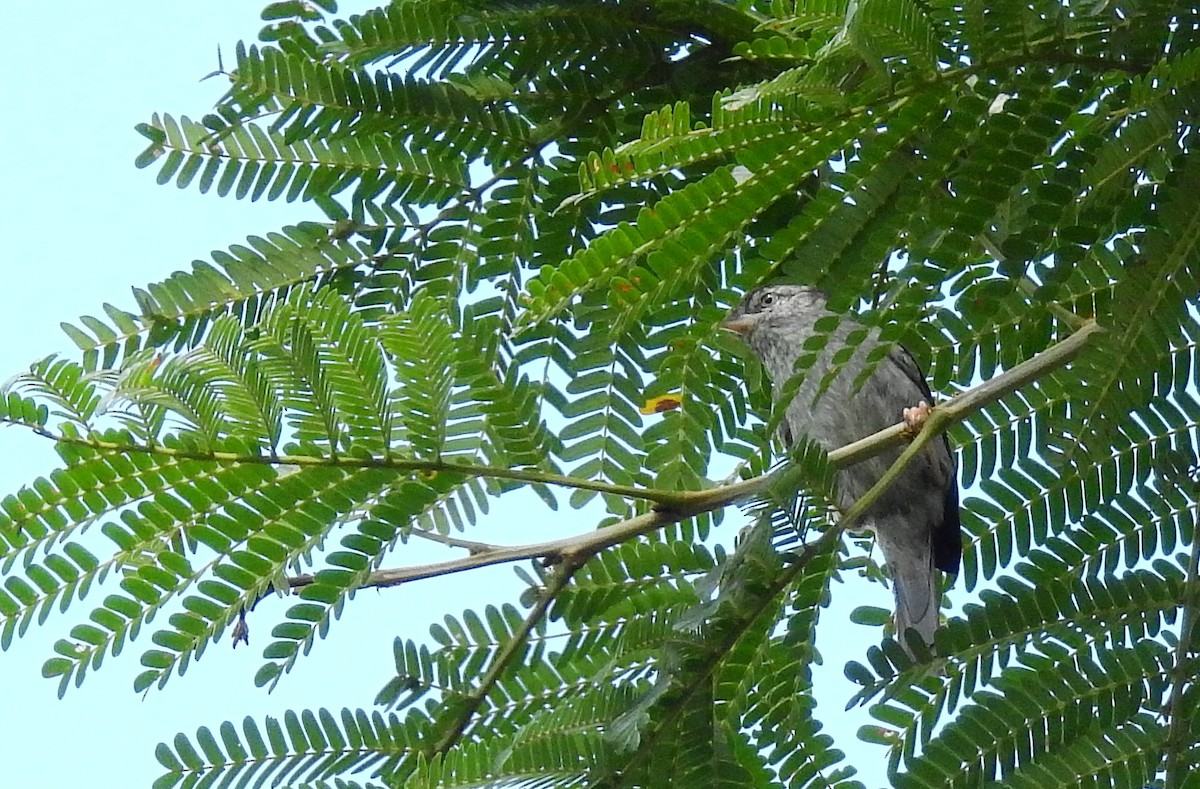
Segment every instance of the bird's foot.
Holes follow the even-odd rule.
[[[905,424],[905,434],[911,437],[919,433],[925,422],[933,408],[926,401],[922,400],[915,407],[908,407],[903,409],[903,420]]]

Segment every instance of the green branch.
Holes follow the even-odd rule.
[[[36,433],[62,444],[85,447],[98,451],[148,455],[186,460],[234,464],[311,467],[318,466],[357,469],[385,469],[427,475],[442,473],[461,474],[465,476],[506,480],[593,491],[651,502],[660,506],[678,506],[685,503],[689,493],[611,484],[600,481],[526,469],[515,469],[439,460],[398,459],[393,457],[325,456],[279,454],[264,455],[188,449],[128,442],[114,442],[91,437],[82,437],[58,433],[14,419],[0,418],[0,423],[30,428]]]
[[[1047,373],[1065,366],[1081,352],[1093,335],[1103,330],[1094,320],[1088,320],[1075,333],[1038,355],[934,408],[929,414],[920,431],[878,482],[862,495],[844,514],[839,524],[839,529],[849,525],[873,504],[895,482],[909,462],[932,440],[946,430],[988,405],[1034,381]],[[899,432],[902,436],[906,427],[902,423],[882,432]],[[834,453],[830,453],[830,461],[834,462]]]

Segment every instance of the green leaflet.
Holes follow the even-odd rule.
[[[1197,341],[1195,93],[1200,62],[1195,11],[1171,3],[1103,4],[788,0],[530,3],[405,0],[341,19],[330,2],[268,4],[261,41],[237,46],[226,92],[200,122],[160,113],[138,128],[148,145],[137,161],[161,182],[237,199],[305,201],[325,217],[249,238],[63,328],[81,353],[39,361],[5,385],[0,422],[55,442],[62,464],[0,500],[0,648],[39,625],[62,631],[43,672],[68,687],[142,639],[139,690],[163,684],[249,617],[263,685],[273,686],[326,636],[357,594],[413,563],[412,542],[434,543],[451,567],[490,560],[533,537],[476,533],[522,487],[521,524],[543,519],[563,542],[517,566],[526,589],[447,617],[425,638],[399,634],[393,676],[380,678],[379,709],[313,710],[203,728],[159,746],[160,786],[294,784],[337,786],[798,786],[1146,785],[1196,773],[1195,686]],[[887,638],[843,666],[861,728],[853,743],[826,725],[847,699],[814,668],[879,614],[829,621],[860,575],[882,576],[858,540],[813,542],[835,479],[823,453],[801,450],[756,501],[756,527],[736,542],[720,510],[671,508],[773,466],[771,394],[720,322],[745,289],[773,276],[820,283],[839,306],[914,354],[940,401],[1008,374],[1086,327],[1099,326],[1079,355],[964,416],[950,431],[961,469],[966,554],[932,670]],[[615,522],[665,520],[673,520],[593,555],[574,550]],[[560,493],[576,509],[544,518]],[[89,608],[64,629],[61,612]]]

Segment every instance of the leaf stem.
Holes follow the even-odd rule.
[[[446,722],[444,732],[435,744],[425,752],[428,758],[447,753],[464,735],[472,719],[494,686],[523,649],[531,633],[545,617],[550,606],[589,556],[576,556],[571,561],[563,563],[552,573],[548,583],[539,595],[537,602],[525,617],[520,626],[498,652],[477,685],[457,704],[445,706],[451,713],[451,719]]]
[[[647,501],[664,506],[675,506],[686,502],[687,492],[613,484],[549,472],[489,466],[445,460],[424,460],[371,456],[328,456],[277,454],[268,455],[170,447],[161,445],[110,441],[94,437],[85,437],[59,433],[12,419],[0,418],[0,424],[10,424],[34,429],[38,434],[62,444],[84,447],[99,451],[150,455],[184,460],[209,461],[227,464],[243,464],[308,467],[318,466],[359,469],[385,469],[429,475],[441,473],[542,484],[600,492],[627,498]]]
[[[719,632],[720,642],[709,644],[706,656],[701,660],[689,662],[688,667],[692,680],[680,691],[667,697],[666,708],[653,717],[649,730],[644,732],[636,750],[630,759],[611,780],[599,783],[599,789],[614,789],[619,786],[626,786],[625,779],[636,774],[634,769],[651,756],[661,736],[669,730],[686,708],[690,700],[710,681],[717,669],[759,617],[777,600],[808,567],[815,558],[834,551],[838,540],[839,528],[825,530],[818,539],[808,544],[770,579],[755,579],[764,585],[757,590],[753,607],[747,610],[739,609],[736,622],[725,622]]]
[[[1191,768],[1185,754],[1192,742],[1187,729],[1193,717],[1184,711],[1185,697],[1189,682],[1195,679],[1193,655],[1197,650],[1197,633],[1196,610],[1200,602],[1200,540],[1196,535],[1197,516],[1193,515],[1193,536],[1182,601],[1183,612],[1179,637],[1176,645],[1174,664],[1170,671],[1172,690],[1168,711],[1169,723],[1163,746],[1164,769],[1166,774],[1166,786],[1183,786],[1187,775],[1191,774]],[[1198,488],[1194,482],[1187,494],[1195,496]]]

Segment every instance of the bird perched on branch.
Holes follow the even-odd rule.
[[[956,468],[947,438],[932,440],[854,526],[873,530],[894,584],[896,636],[904,643],[907,629],[914,628],[926,644],[931,644],[939,623],[940,591],[936,569],[955,575],[959,570],[962,548]],[[932,395],[917,363],[904,348],[895,345],[862,384],[855,387],[871,351],[880,344],[872,331],[822,393],[822,382],[835,364],[833,356],[848,344],[849,335],[863,326],[843,316],[805,374],[780,426],[780,436],[786,447],[805,434],[829,452],[891,426],[902,419],[914,427],[928,412]],[[748,293],[722,326],[741,335],[764,365],[773,382],[777,403],[809,338],[817,335],[816,325],[819,319],[830,315],[825,294],[814,287],[780,284],[761,287]],[[844,511],[877,482],[902,452],[894,449],[838,471],[839,507]]]

